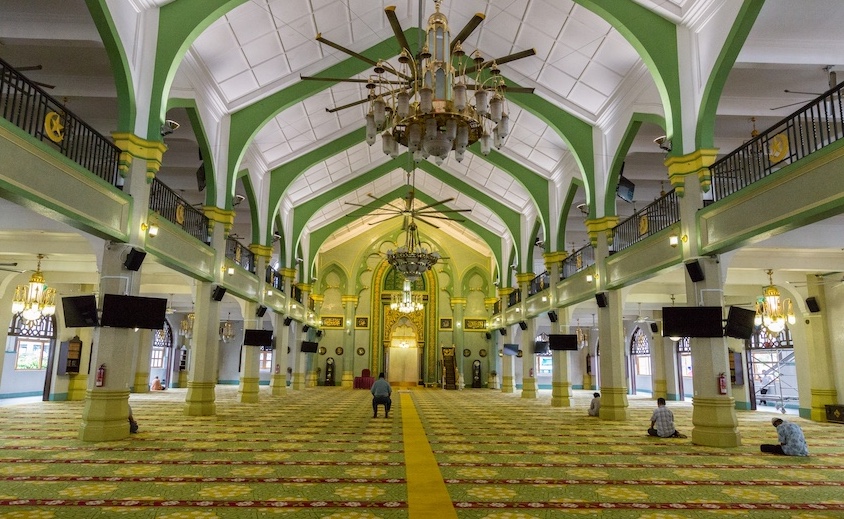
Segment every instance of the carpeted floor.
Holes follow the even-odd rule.
[[[844,425],[815,423],[788,416],[804,428],[812,455],[806,459],[759,454],[757,444],[777,439],[768,412],[739,412],[739,420],[744,446],[731,449],[697,447],[688,439],[655,439],[645,434],[654,400],[631,397],[629,422],[610,422],[584,416],[591,392],[577,392],[573,408],[551,408],[548,392],[532,401],[490,390],[449,391],[424,389],[396,393],[390,418],[373,419],[368,391],[319,387],[274,398],[262,387],[260,404],[240,404],[234,386],[217,387],[217,416],[200,418],[183,416],[184,389],[131,396],[130,400],[141,432],[121,442],[86,443],[76,440],[82,409],[82,402],[40,402],[0,407],[0,518],[257,518],[275,516],[306,518],[432,518],[491,519],[550,518],[568,515],[658,519],[736,515],[758,518],[844,518]],[[691,405],[670,401],[679,431],[691,435]],[[452,506],[424,502],[443,483]],[[406,452],[404,440],[414,444]]]

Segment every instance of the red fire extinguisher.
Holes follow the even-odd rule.
[[[102,387],[104,386],[106,370],[105,364],[101,364],[97,370],[96,374],[95,385],[97,387]]]
[[[721,372],[718,377],[719,391],[720,394],[725,395],[727,394],[727,386],[726,377],[724,372]]]

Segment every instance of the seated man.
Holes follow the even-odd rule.
[[[772,424],[777,430],[779,444],[763,444],[759,447],[762,452],[793,456],[809,456],[808,450],[804,435],[801,428],[795,423],[787,422],[780,418],[772,418]]]
[[[373,410],[373,418],[377,416],[377,406],[383,404],[385,408],[385,418],[388,418],[389,413],[391,406],[391,392],[392,392],[390,384],[385,380],[385,376],[383,372],[380,372],[378,380],[371,386],[371,393],[373,396],[372,404]]]
[[[155,391],[164,390],[165,388],[162,384],[158,376],[156,376],[153,381],[151,385],[151,390]]]
[[[664,438],[674,437],[675,438],[686,438],[686,436],[680,433],[675,429],[673,413],[665,406],[666,402],[664,398],[661,397],[657,399],[658,407],[654,411],[651,418],[651,424],[648,433],[651,436],[656,436]]]
[[[590,404],[588,411],[588,416],[595,416],[595,417],[599,416],[599,412],[601,403],[601,396],[599,392],[593,393],[593,398]]]

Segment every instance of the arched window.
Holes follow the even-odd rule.
[[[53,342],[55,338],[55,316],[44,316],[37,320],[31,321],[26,320],[19,314],[15,314],[12,319],[8,332],[9,337],[15,337],[13,346],[16,356],[15,369],[21,371],[45,370],[47,365]]]
[[[156,331],[153,340],[150,368],[164,368],[166,365],[167,353],[172,346],[172,329],[167,320],[165,318],[164,328]]]

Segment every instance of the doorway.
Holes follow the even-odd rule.
[[[402,387],[414,387],[418,385],[420,370],[420,361],[421,351],[418,345],[416,329],[410,319],[402,317],[396,324],[391,332],[386,362],[389,381],[393,386]]]

